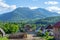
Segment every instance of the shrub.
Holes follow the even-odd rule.
[[[7,23],[5,25],[4,23],[3,30],[7,33],[13,33],[18,32],[19,28],[17,24],[13,24]]]
[[[8,38],[6,37],[0,37],[0,40],[8,40]]]
[[[42,33],[41,29],[37,34],[37,36],[42,37],[46,36],[43,34]]]

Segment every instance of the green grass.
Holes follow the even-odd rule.
[[[0,40],[8,40],[8,38],[6,37],[0,37]]]
[[[52,36],[47,36],[49,37],[44,37],[45,40],[54,40],[54,37]]]

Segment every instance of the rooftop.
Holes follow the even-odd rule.
[[[53,25],[53,27],[60,28],[60,22],[57,22],[57,23]]]

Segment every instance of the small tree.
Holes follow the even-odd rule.
[[[37,34],[37,36],[42,37],[46,36],[43,34],[42,33],[41,29]]]
[[[18,24],[13,24],[7,23],[5,24],[4,24],[3,28],[6,33],[13,33],[18,32],[19,29]]]
[[[18,32],[19,28],[18,25],[12,24],[10,28],[11,33],[13,33]]]
[[[45,40],[54,40],[54,37],[53,36],[49,36],[49,32],[46,32],[45,35]]]
[[[32,29],[35,30],[36,28],[36,24],[32,24]]]

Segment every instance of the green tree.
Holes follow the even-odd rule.
[[[54,37],[53,36],[49,36],[49,32],[46,32],[45,35],[45,40],[54,40]]]
[[[6,33],[13,33],[18,32],[19,28],[18,24],[15,24],[7,23],[5,24],[4,24],[3,28]]]
[[[36,24],[32,24],[32,29],[35,30],[36,28]]]
[[[18,32],[19,28],[18,25],[14,24],[11,24],[10,30],[12,34],[13,33]]]

